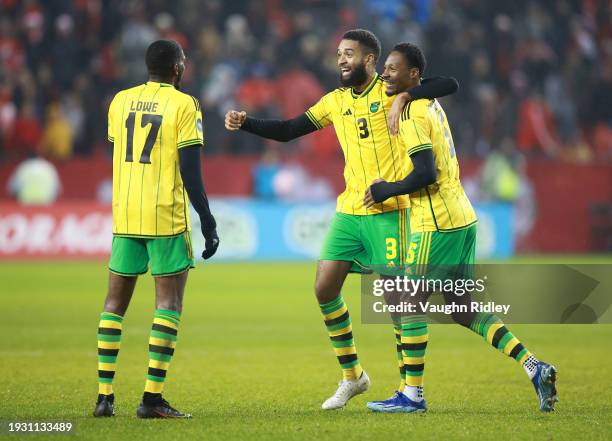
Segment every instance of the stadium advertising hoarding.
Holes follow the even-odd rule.
[[[95,257],[101,258],[108,256],[110,251],[112,228],[112,214],[109,206],[90,203],[63,203],[45,207],[41,206],[26,206],[14,204],[0,204],[0,258],[7,259],[18,258]]]
[[[287,203],[246,199],[212,199],[211,207],[216,216],[222,243],[217,258],[227,261],[254,260],[303,260],[316,259],[330,221],[334,213],[336,203]],[[92,203],[60,203],[47,207],[23,206],[15,204],[0,204],[0,259],[29,258],[107,258],[110,252],[112,232],[111,206]],[[504,258],[512,255],[514,249],[513,226],[512,222],[513,212],[512,205],[493,203],[475,205],[479,220],[477,253],[480,258]],[[197,232],[193,237],[194,248],[203,249],[203,238]],[[193,230],[199,232],[198,217],[192,212]]]

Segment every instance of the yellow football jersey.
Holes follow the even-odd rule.
[[[449,125],[444,111],[437,100],[421,99],[409,103],[405,108],[400,119],[400,140],[403,150],[409,155],[424,149],[432,149],[437,172],[437,178],[435,183],[417,192],[410,194],[411,206],[411,232],[450,231],[463,228],[477,222],[476,214],[460,182],[459,166]],[[412,162],[410,161],[410,172],[412,169]]]
[[[171,84],[148,82],[117,93],[111,103],[108,114],[108,140],[113,143],[113,234],[120,236],[174,236],[190,229],[189,208],[188,198],[180,175],[178,149],[189,146],[203,145],[202,114],[198,100],[177,90]]]
[[[350,88],[338,88],[324,96],[305,113],[319,130],[333,124],[345,158],[344,174],[346,189],[337,198],[337,212],[358,215],[371,215],[410,207],[410,199],[406,195],[391,198],[368,209],[362,204],[365,192],[375,179],[380,178],[387,181],[399,181],[407,175],[410,161],[405,150],[400,148],[396,137],[391,136],[387,126],[387,116],[394,98],[386,95],[384,82],[377,73],[371,83],[359,96]]]

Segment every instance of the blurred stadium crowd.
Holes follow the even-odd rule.
[[[109,151],[105,141],[107,105],[116,91],[145,81],[144,52],[149,43],[158,38],[176,39],[184,48],[189,61],[182,88],[200,99],[204,108],[207,153],[262,154],[276,148],[250,135],[230,136],[223,128],[222,117],[228,108],[241,108],[262,117],[288,118],[299,114],[337,84],[335,52],[340,35],[349,28],[365,27],[374,31],[382,41],[385,55],[397,41],[412,41],[423,48],[429,63],[426,74],[455,76],[462,85],[458,94],[443,101],[462,156],[484,157],[493,150],[521,152],[528,156],[575,162],[612,162],[612,8],[607,0],[557,0],[497,2],[470,0],[374,0],[346,1],[300,0],[180,0],[171,2],[160,0],[0,0],[0,160],[22,159],[35,153],[57,160]],[[327,131],[296,142],[295,150],[323,158],[340,154],[333,132]]]

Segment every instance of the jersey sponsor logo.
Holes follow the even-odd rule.
[[[379,101],[371,103],[370,107],[370,111],[371,113],[375,113],[379,110],[380,102]]]

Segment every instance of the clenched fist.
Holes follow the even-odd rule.
[[[240,129],[246,118],[246,111],[239,111],[231,110],[226,113],[225,118],[225,129],[232,131],[236,131]]]

